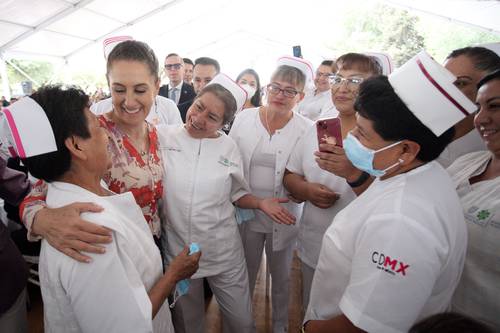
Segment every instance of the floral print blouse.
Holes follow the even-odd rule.
[[[110,142],[109,147],[112,161],[112,165],[104,177],[104,181],[107,183],[110,190],[116,193],[120,193],[131,191],[137,203],[141,208],[145,218],[154,236],[159,237],[161,232],[159,213],[159,203],[162,197],[163,191],[162,179],[163,177],[163,169],[159,149],[156,128],[152,125],[148,123],[148,133],[150,142],[149,153],[141,155],[133,145],[128,135],[119,130],[114,122],[102,115],[99,120],[108,131]]]

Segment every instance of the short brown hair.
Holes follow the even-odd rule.
[[[382,69],[380,65],[373,57],[358,53],[348,53],[343,55],[337,59],[336,63],[338,70],[342,69],[347,70],[351,69],[355,69],[359,70],[363,72],[370,73],[374,75],[378,75],[382,74]]]

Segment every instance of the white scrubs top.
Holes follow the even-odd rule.
[[[494,179],[477,182],[471,185],[469,179],[484,172],[491,158],[491,153],[486,151],[467,154],[456,160],[448,169],[451,176],[457,187],[457,191],[462,204],[468,231],[468,246],[464,270],[461,279],[454,296],[452,304],[453,310],[470,316],[494,327],[496,331],[500,331],[500,176]]]
[[[273,183],[269,184],[269,189],[271,189],[274,197],[286,197],[287,194],[282,183],[284,172],[289,158],[297,142],[301,137],[314,122],[294,112],[293,116],[284,128],[276,131],[272,138],[276,143],[275,147],[276,151],[275,158],[275,173]],[[237,115],[234,122],[229,135],[236,143],[241,153],[245,177],[247,179],[251,179],[251,160],[262,136],[269,141],[269,134],[262,131],[263,126],[259,116],[259,108],[249,108]],[[273,223],[272,236],[273,251],[279,251],[288,247],[296,238],[298,230],[297,225],[286,225],[277,223]],[[299,220],[301,215],[301,205],[290,202],[282,205]]]
[[[153,321],[152,316],[152,305],[148,296],[148,292],[162,275],[162,265],[160,253],[154,242],[141,210],[130,192],[102,197],[96,195],[76,185],[60,182],[48,183],[48,189],[46,201],[49,208],[57,208],[76,202],[93,202],[105,208],[101,213],[84,213],[80,216],[86,220],[106,227],[112,230],[113,242],[106,245],[106,254],[88,254],[92,259],[91,263],[80,263],[55,249],[46,240],[42,240],[39,265],[40,282],[44,306],[44,314],[45,332],[90,332],[174,332],[167,300],[162,306]]]
[[[329,109],[332,104],[331,91],[329,88],[328,90],[318,93],[315,96],[314,91],[310,92],[307,92],[303,100],[297,104],[294,111],[309,119],[315,121],[320,118],[320,116],[324,110]]]
[[[161,124],[166,125],[183,124],[180,114],[176,104],[171,100],[162,96],[157,95],[155,99],[155,104],[153,104],[149,113],[146,118],[146,122],[147,121],[155,126]],[[111,111],[113,107],[111,98],[108,98],[93,104],[89,109],[96,115],[100,115]]]
[[[159,126],[157,131],[164,165],[164,194],[162,212],[164,219],[162,232],[167,236],[164,245],[169,260],[182,251],[183,247],[193,242],[198,243],[202,254],[199,264],[199,268],[192,278],[197,278],[216,275],[229,269],[244,260],[242,244],[235,218],[235,208],[233,203],[250,191],[244,179],[240,153],[235,143],[228,136],[221,132],[219,138],[195,139],[190,136],[182,124],[174,126]]]
[[[436,160],[438,162],[445,168],[449,167],[457,158],[464,155],[472,152],[481,151],[486,151],[487,148],[479,133],[476,129],[474,129],[468,133],[460,138],[452,142],[447,146]]]
[[[286,168],[293,173],[304,176],[306,181],[310,183],[320,183],[341,196],[339,198],[331,208],[323,209],[315,206],[307,200],[304,204],[301,220],[299,224],[298,243],[298,254],[303,263],[307,264],[310,268],[315,268],[317,263],[321,247],[323,236],[336,214],[348,205],[356,196],[344,179],[322,169],[318,167],[315,157],[314,152],[318,151],[317,133],[316,126],[311,126],[308,131],[298,142],[291,156]]]
[[[325,235],[318,263],[312,283],[311,297],[305,320],[324,320],[333,318],[344,313],[355,326],[366,331],[386,333],[406,332],[417,321],[425,317],[446,311],[462,271],[467,240],[465,224],[459,199],[447,172],[436,162],[430,162],[411,171],[385,180],[376,179],[368,189],[337,215]]]

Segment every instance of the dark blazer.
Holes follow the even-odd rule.
[[[194,100],[194,98],[192,99],[187,101],[183,103],[179,103],[178,106],[179,111],[183,122],[185,123],[186,121],[186,117],[187,111],[191,106]]]
[[[196,95],[192,86],[183,82],[181,89],[181,93],[178,105],[188,101],[193,100]],[[160,95],[169,98],[169,86],[168,84],[160,87],[159,94]]]

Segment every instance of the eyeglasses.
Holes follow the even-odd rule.
[[[338,88],[342,83],[346,82],[348,88],[350,89],[354,89],[358,87],[362,83],[364,79],[362,78],[344,78],[335,74],[329,76],[329,82],[331,87],[334,88]]]
[[[182,64],[178,63],[174,64],[165,64],[165,68],[168,70],[173,70],[171,69],[179,70],[182,66]]]
[[[282,95],[288,98],[292,98],[296,96],[299,92],[293,89],[281,89],[278,85],[274,84],[269,84],[267,87],[268,92],[272,95],[277,95],[281,92],[284,94]]]

